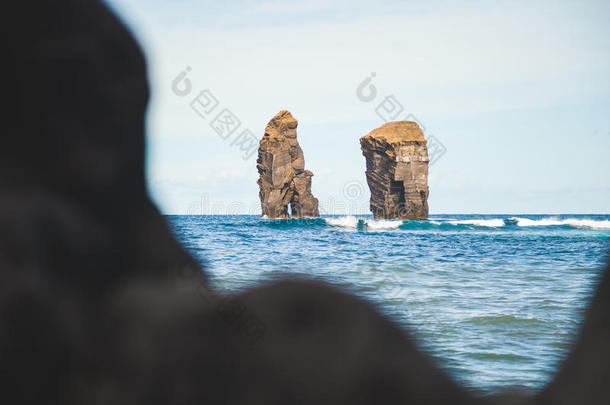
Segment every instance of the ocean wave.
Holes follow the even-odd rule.
[[[262,217],[259,223],[267,227],[284,229],[282,228],[305,228],[319,226],[325,226],[326,224],[325,220],[322,218],[305,217],[297,218],[274,218],[270,219],[268,218]]]
[[[465,355],[470,358],[477,360],[483,360],[504,361],[515,362],[522,361],[532,362],[533,358],[529,356],[520,355],[512,353],[481,352],[466,352]]]
[[[359,219],[353,216],[345,216],[347,217],[329,218],[324,218],[325,222],[329,225],[338,227],[347,228],[357,228],[359,221]]]
[[[403,223],[403,220],[375,220],[367,219],[363,221],[367,228],[375,230],[379,230],[396,229],[400,227]]]
[[[334,227],[346,229],[351,229],[363,231],[383,231],[399,229],[402,230],[444,230],[467,229],[471,229],[471,224],[467,221],[462,221],[465,223],[458,223],[442,222],[434,220],[391,220],[364,218],[358,218],[354,216],[347,216],[343,217],[324,218],[327,225]]]
[[[489,315],[483,316],[474,317],[465,322],[476,324],[497,325],[510,325],[514,324],[527,325],[539,324],[542,322],[540,320],[532,318],[524,318],[511,315]]]
[[[364,218],[353,216],[343,216],[339,217],[307,218],[269,219],[263,218],[261,222],[267,226],[277,228],[328,226],[348,230],[371,231],[410,230],[466,230],[477,228],[526,227],[553,227],[580,228],[600,230],[610,230],[610,220],[598,220],[582,218],[566,218],[550,217],[538,219],[523,218],[523,217],[472,219],[459,219],[443,220],[436,218],[429,220],[395,220]]]
[[[470,220],[458,220],[448,221],[449,224],[456,225],[469,225],[485,227],[500,227],[505,225],[505,221],[502,219],[472,219]]]
[[[345,216],[347,217],[325,218],[324,219],[328,225],[343,228],[365,230],[384,230],[397,229],[403,224],[403,220],[379,220],[358,218],[353,216]]]
[[[492,227],[494,228],[506,226],[533,227],[540,227],[563,226],[580,228],[599,229],[610,229],[610,220],[598,220],[579,218],[570,218],[560,219],[556,217],[537,219],[533,219],[518,217],[511,217],[504,219],[500,218],[480,219],[452,220],[446,222],[447,224],[458,225],[467,225],[485,227]]]
[[[508,218],[509,223],[522,227],[551,226],[568,226],[581,228],[602,229],[610,229],[610,220],[600,220],[584,219],[572,218],[560,219],[556,217],[546,218],[534,220],[526,218],[516,217]]]

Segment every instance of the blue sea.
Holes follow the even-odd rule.
[[[610,215],[432,215],[429,221],[373,220],[371,216],[332,217],[276,220],[247,216],[167,216],[175,234],[187,249],[205,265],[214,285],[220,289],[240,290],[261,282],[297,273],[324,280],[377,304],[384,313],[412,330],[422,348],[435,358],[452,376],[473,389],[491,392],[501,386],[517,386],[539,389],[550,380],[556,367],[567,354],[601,274],[610,243]]]

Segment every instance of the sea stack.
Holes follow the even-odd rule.
[[[257,168],[260,176],[257,182],[260,188],[259,195],[261,201],[262,215],[269,218],[308,217],[319,217],[318,200],[311,194],[311,179],[313,172],[304,169],[305,165],[303,152],[297,141],[297,128],[298,122],[289,111],[283,110],[271,119],[266,128],[258,150]],[[290,206],[290,213],[287,207]]]
[[[361,149],[366,159],[366,175],[371,194],[370,205],[374,218],[418,220],[428,219],[428,165],[429,161],[426,142],[423,132],[415,122],[406,121],[388,123],[374,130],[360,139]]]

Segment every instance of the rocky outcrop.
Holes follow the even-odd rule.
[[[394,219],[407,219],[411,220],[428,218],[428,155],[426,142],[423,132],[415,122],[404,121],[386,123],[360,139],[361,148],[366,160],[366,175],[371,194],[370,208],[375,218]]]
[[[257,182],[260,188],[259,195],[261,201],[262,215],[272,218],[303,217],[319,217],[318,200],[311,194],[311,179],[313,173],[305,169],[303,152],[297,141],[297,128],[298,122],[289,111],[283,110],[276,115],[268,124],[258,150],[257,168],[260,176]]]
[[[346,293],[341,285],[330,285],[302,276],[290,281],[289,274],[303,273],[291,260],[279,267],[283,280],[270,280],[242,291],[220,291],[207,288],[206,271],[180,246],[147,195],[144,174],[144,117],[148,93],[144,59],[133,38],[101,0],[9,1],[2,27],[8,34],[8,72],[20,72],[19,80],[8,80],[4,88],[10,112],[3,117],[6,132],[0,141],[0,202],[0,388],[2,403],[35,404],[273,404],[427,404],[478,405],[521,404],[540,405],[607,404],[610,393],[608,370],[610,355],[610,268],[599,269],[600,283],[572,349],[550,383],[532,392],[480,395],[449,377],[420,347],[409,331],[369,301]],[[266,255],[287,258],[280,245],[272,245],[258,257],[243,257],[244,265],[256,266]],[[305,254],[325,254],[324,250],[301,247]],[[298,236],[288,242],[299,243]]]

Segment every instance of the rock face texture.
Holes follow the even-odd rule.
[[[282,110],[268,123],[258,151],[257,168],[260,176],[257,182],[260,188],[259,194],[262,208],[262,215],[272,218],[303,217],[319,217],[318,200],[311,194],[311,179],[313,173],[305,169],[303,152],[297,141],[297,121],[289,111]]]
[[[386,123],[360,139],[361,149],[366,159],[366,175],[371,194],[370,208],[375,218],[416,220],[428,218],[428,165],[429,161],[426,142],[423,132],[415,122],[404,121]]]

